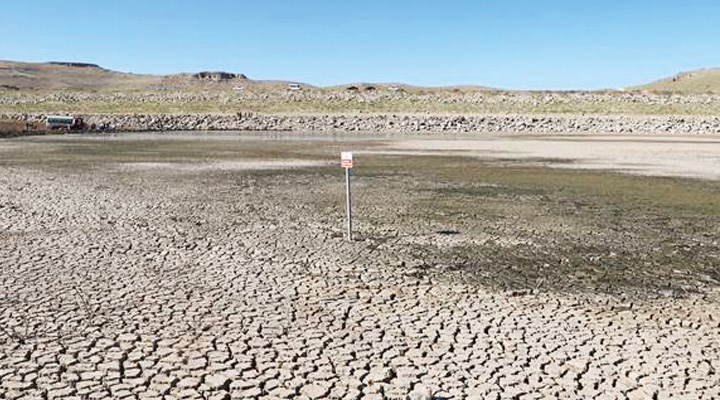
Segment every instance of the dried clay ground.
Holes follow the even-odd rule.
[[[634,138],[489,138],[483,141],[398,140],[377,138],[216,135],[135,135],[116,136],[49,136],[0,141],[0,398],[137,399],[406,399],[580,399],[711,399],[720,397],[719,365],[720,193],[715,163],[720,154],[712,139],[677,138],[644,142]],[[357,239],[350,243],[343,239],[343,179],[337,158],[341,150],[359,150],[354,180]],[[533,149],[544,144],[546,157],[538,158]],[[662,154],[679,154],[674,165]]]

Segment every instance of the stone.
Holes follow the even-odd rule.
[[[422,385],[416,385],[413,389],[408,395],[406,400],[432,400],[433,394],[429,387]]]
[[[215,375],[206,376],[204,382],[211,390],[225,389],[229,389],[230,379],[226,375],[222,374],[213,374]]]
[[[320,399],[326,397],[330,392],[330,387],[327,385],[316,383],[312,383],[302,387],[300,390],[300,394],[304,395],[311,399]]]

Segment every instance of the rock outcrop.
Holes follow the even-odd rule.
[[[102,69],[99,65],[90,63],[74,62],[50,62],[47,64],[56,65],[69,67],[82,68],[93,68]]]
[[[220,71],[203,71],[191,75],[196,79],[203,80],[220,81],[236,79],[247,79],[246,75],[240,74],[231,73]]]

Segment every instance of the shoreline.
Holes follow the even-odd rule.
[[[317,114],[299,115],[246,113],[226,114],[209,114],[78,114],[88,125],[109,126],[115,132],[136,131],[237,131],[322,132],[353,133],[372,132],[393,134],[436,133],[485,134],[492,133],[559,134],[597,133],[602,134],[720,134],[720,117],[706,116],[631,116],[609,115],[574,115],[488,114],[473,115],[409,114]],[[0,113],[0,120],[44,123],[45,113]]]

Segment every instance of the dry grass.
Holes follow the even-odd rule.
[[[515,166],[511,167],[471,159],[427,157],[363,157],[363,169],[358,171],[358,181],[366,180],[363,190],[369,191],[358,201],[372,218],[372,224],[384,225],[389,220],[407,234],[424,234],[436,238],[427,243],[417,244],[415,251],[423,255],[426,272],[500,289],[604,293],[639,296],[675,296],[702,291],[720,285],[720,246],[719,242],[720,188],[716,182],[630,176],[621,174]],[[443,236],[453,239],[443,245]]]
[[[18,121],[14,121],[0,120],[0,138],[7,137],[11,137],[28,135],[37,134],[45,134],[44,127],[37,124],[31,123],[26,123]]]
[[[474,86],[434,88],[403,85],[375,84],[346,85],[322,88],[305,85],[300,92],[287,91],[287,82],[232,79],[218,82],[194,79],[191,74],[161,75],[125,74],[97,68],[82,68],[43,64],[0,62],[0,112],[73,113],[225,113],[248,112],[275,114],[405,113],[478,114],[605,114],[628,115],[716,115],[720,113],[720,102],[709,99],[656,99],[648,101],[641,94],[629,100],[627,92],[512,92]],[[720,69],[688,73],[637,88],[643,90],[689,94],[706,93],[720,93]],[[155,99],[133,100],[133,96],[141,96],[153,95]],[[348,91],[348,86],[355,86],[358,90]],[[244,87],[242,91],[235,91],[238,86]],[[115,94],[120,97],[107,100]],[[61,95],[53,99],[52,94]],[[193,98],[187,94],[199,95]]]
[[[712,116],[720,114],[720,102],[655,104],[638,102],[634,103],[609,98],[598,101],[579,101],[569,98],[546,102],[542,101],[530,102],[446,102],[418,101],[412,98],[386,99],[354,101],[338,101],[319,99],[288,99],[277,96],[259,100],[242,98],[227,93],[212,101],[150,101],[146,102],[86,100],[68,102],[54,101],[41,101],[22,104],[0,104],[0,112],[37,113],[113,114],[124,113],[161,114],[200,113],[224,113],[228,114],[249,112],[269,114],[342,114],[353,113],[404,114],[422,113],[443,114],[585,114],[610,115],[685,115]],[[10,92],[4,94],[8,99],[19,94]]]
[[[635,89],[645,90],[657,92],[691,94],[704,93],[720,93],[720,69],[707,69],[685,72],[672,77],[656,81],[649,84],[636,87]]]

